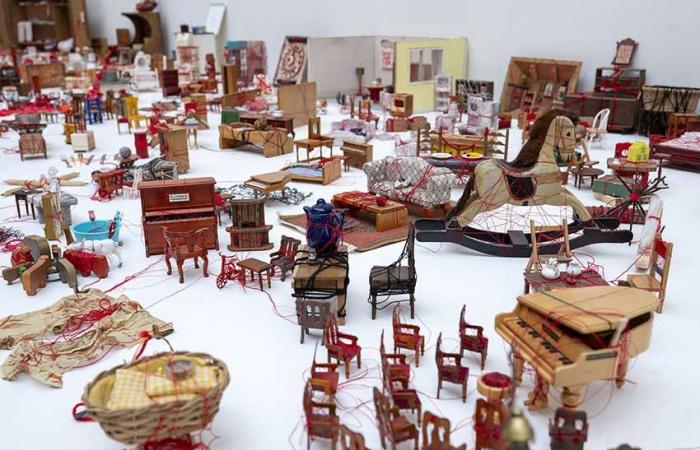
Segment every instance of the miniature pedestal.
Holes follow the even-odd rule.
[[[264,199],[229,200],[231,208],[232,225],[225,229],[230,233],[231,243],[227,248],[231,251],[244,251],[267,250],[271,249],[273,245],[269,240],[269,232],[272,228],[272,225],[265,225],[264,206]]]
[[[327,258],[318,257],[314,262],[309,257],[311,249],[308,245],[301,245],[298,250],[292,275],[294,292],[295,297],[321,300],[337,297],[338,301],[338,308],[339,324],[344,322],[347,287],[349,282],[348,250],[346,246],[340,246],[335,255]]]
[[[95,139],[93,131],[88,131],[84,133],[75,133],[71,134],[70,139],[73,150],[75,153],[91,151],[95,149]]]

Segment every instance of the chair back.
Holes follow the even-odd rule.
[[[567,408],[559,407],[555,413],[554,420],[550,422],[549,433],[552,441],[559,442],[580,442],[583,449],[583,444],[587,439],[588,427],[587,416],[584,411],[572,410]]]
[[[407,239],[406,244],[406,252],[408,261],[409,273],[409,277],[410,281],[416,281],[417,277],[415,266],[415,257],[414,253],[415,245],[415,224],[411,223],[409,226]]]
[[[381,429],[380,434],[384,434],[391,435],[391,428],[390,424],[391,420],[391,407],[388,398],[381,393],[375,386],[373,389],[373,397],[375,408],[378,427]]]
[[[312,117],[308,119],[308,139],[319,139],[321,136],[321,121],[320,117]]]
[[[302,244],[300,240],[287,236],[283,235],[281,239],[280,248],[279,252],[282,256],[294,259],[298,250],[299,245]]]
[[[658,281],[660,286],[660,297],[663,301],[668,280],[668,276],[670,268],[673,246],[673,244],[662,239],[660,234],[657,232],[652,254],[650,258],[650,266],[651,270],[650,275]]]
[[[340,432],[340,446],[341,450],[367,450],[364,439],[363,435],[359,433],[354,432],[344,425],[341,425]]]
[[[451,425],[449,419],[437,416],[428,411],[426,411],[423,416],[422,429],[422,443],[421,450],[451,450],[450,437]]]
[[[611,110],[606,108],[599,111],[594,118],[592,128],[596,129],[596,132],[606,132],[607,130],[608,123]]]
[[[338,328],[337,321],[334,314],[330,314],[327,318],[324,328],[324,344],[327,348],[332,347],[337,345],[338,341]]]
[[[443,361],[443,355],[444,353],[441,347],[442,337],[442,333],[440,332],[437,339],[436,346],[435,360],[439,370],[442,370],[445,366],[444,362]]]
[[[138,108],[138,97],[134,96],[127,96],[123,98],[125,113],[126,117],[129,118],[135,117],[139,115]]]
[[[331,306],[331,302],[328,300],[313,300],[301,298],[296,299],[296,307],[298,323],[301,326],[306,328],[323,329],[324,328],[329,317],[334,315]]]

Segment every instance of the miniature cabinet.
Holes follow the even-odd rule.
[[[0,47],[7,47],[33,45],[39,45],[48,40],[58,41],[73,37],[76,46],[81,47],[91,46],[87,21],[86,0],[70,0],[46,2],[19,0],[3,0],[0,4]],[[19,37],[17,23],[23,21],[29,21],[33,22],[28,31],[28,35]]]
[[[447,112],[450,102],[451,87],[451,83],[452,77],[448,75],[437,75],[435,78],[435,110],[441,112]]]
[[[390,111],[391,115],[395,117],[410,117],[413,113],[413,94],[402,94],[398,93],[393,95]]]
[[[178,167],[178,173],[186,173],[190,167],[189,160],[187,130],[185,127],[175,126],[161,126],[159,130],[160,149],[163,156],[167,161],[173,161],[177,163]]]
[[[231,243],[227,248],[232,251],[270,250],[273,246],[269,239],[269,232],[272,228],[272,225],[265,225],[264,204],[265,199],[242,199],[240,200],[230,200],[232,222],[231,226],[226,228],[230,235]]]

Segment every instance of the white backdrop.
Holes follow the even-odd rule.
[[[496,1],[450,0],[432,3],[421,0],[357,0],[343,2],[335,0],[275,0],[229,1],[225,27],[228,39],[261,39],[267,42],[270,72],[274,72],[283,36],[291,34],[319,37],[374,34],[428,36],[467,36],[470,41],[469,78],[495,81],[499,93],[510,56],[545,57],[582,60],[584,65],[579,89],[592,89],[595,67],[609,65],[612,60],[616,41],[630,36],[641,43],[633,64],[640,68],[647,68],[648,83],[700,87],[700,60],[697,56],[700,46],[700,36],[697,32],[700,2],[693,0],[676,0],[669,2],[654,0],[589,0],[580,3],[551,0],[500,0]],[[129,26],[130,22],[121,16],[121,12],[133,9],[136,0],[88,0],[90,27],[93,36],[105,36],[111,42],[116,41],[115,28]],[[204,24],[207,13],[208,0],[161,0],[160,10],[168,46],[172,47],[174,33],[181,23]]]

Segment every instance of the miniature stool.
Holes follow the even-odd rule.
[[[244,270],[244,275],[246,270],[250,272],[251,277],[251,281],[255,281],[255,274],[258,274],[259,283],[261,291],[264,290],[262,274],[263,272],[267,272],[267,280],[268,288],[272,287],[271,286],[271,272],[272,266],[269,264],[255,258],[249,258],[238,262],[239,267]]]
[[[31,206],[31,213],[34,220],[36,219],[35,207],[33,203],[29,201],[28,196],[42,192],[40,190],[26,189],[22,189],[20,190],[13,193],[15,199],[18,217],[22,218],[21,217],[20,201],[24,201],[26,214],[28,215],[30,206]]]

